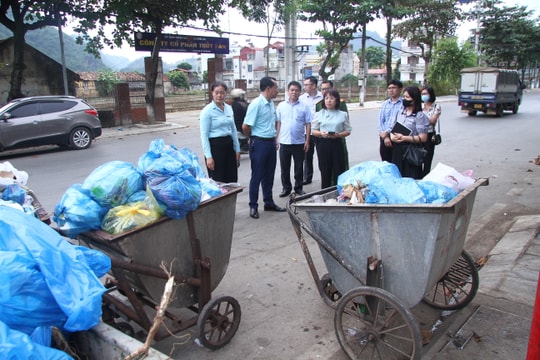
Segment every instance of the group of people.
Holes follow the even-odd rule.
[[[433,88],[427,86],[420,89],[415,86],[409,86],[404,89],[400,80],[391,80],[388,84],[388,99],[383,102],[379,116],[379,124],[378,128],[380,140],[380,152],[381,160],[394,163],[398,168],[402,176],[417,179],[421,179],[430,172],[435,148],[434,138],[435,132],[435,126],[441,114],[441,106],[435,102],[436,98]],[[403,158],[408,146],[420,146],[427,150],[422,165],[415,165]],[[408,135],[395,130],[396,124],[403,125]]]
[[[287,86],[287,98],[276,106],[273,102],[278,93],[278,84],[275,78],[263,77],[260,81],[260,95],[249,104],[241,104],[241,115],[225,102],[228,87],[225,83],[216,81],[211,86],[212,101],[201,111],[200,126],[202,146],[209,178],[225,183],[237,182],[241,151],[238,133],[248,138],[248,150],[251,163],[251,176],[249,184],[249,198],[250,216],[255,219],[259,218],[258,206],[259,188],[262,188],[264,211],[286,211],[275,203],[272,190],[278,153],[280,161],[282,190],[279,196],[286,197],[293,191],[298,195],[304,194],[303,185],[311,184],[313,176],[313,155],[316,150],[321,178],[321,189],[336,185],[338,176],[349,168],[347,147],[345,138],[351,134],[351,127],[346,103],[341,100],[339,92],[334,89],[332,81],[324,80],[319,91],[317,77],[309,77],[304,80],[305,93],[301,94],[301,83],[292,80]],[[432,88],[426,87],[421,90],[415,86],[409,86],[404,89],[401,81],[393,80],[388,83],[388,99],[383,103],[379,117],[380,155],[382,160],[395,163],[403,176],[419,179],[430,171],[435,145],[431,140],[441,111]],[[422,145],[428,152],[423,164],[419,166],[413,165],[402,158],[407,146]],[[396,122],[408,129],[407,134],[395,131]],[[290,174],[293,165],[293,181]]]

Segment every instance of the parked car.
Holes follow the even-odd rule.
[[[68,146],[74,149],[85,149],[89,147],[94,139],[102,134],[102,129],[97,110],[82,99],[71,96],[35,96],[16,99],[9,102],[0,108],[0,151],[12,149],[45,145],[51,145]]]

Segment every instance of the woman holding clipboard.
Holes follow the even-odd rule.
[[[410,86],[405,88],[403,95],[403,108],[397,115],[395,124],[390,135],[391,140],[393,144],[393,150],[392,161],[398,168],[403,177],[410,177],[416,179],[421,179],[423,174],[422,165],[418,166],[410,163],[403,157],[408,146],[417,146],[427,141],[427,134],[429,127],[429,120],[422,110],[422,105],[421,94],[419,88],[415,86]]]

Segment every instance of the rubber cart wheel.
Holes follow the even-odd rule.
[[[422,338],[419,326],[410,310],[400,305],[398,298],[384,289],[364,286],[350,290],[340,299],[335,313],[334,324],[337,337],[343,350],[350,359],[420,359],[422,350]]]
[[[456,262],[448,271],[423,298],[423,302],[434,308],[446,310],[455,310],[463,308],[471,302],[477,293],[479,286],[479,276],[477,267],[473,259],[466,251],[462,251],[460,258]]]
[[[241,318],[241,310],[238,301],[232,297],[228,296],[222,296],[211,299],[203,308],[199,315],[197,323],[200,342],[206,347],[213,350],[218,349],[230,342],[238,329]]]

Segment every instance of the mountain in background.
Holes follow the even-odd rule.
[[[105,69],[106,67],[102,61],[89,54],[84,51],[84,46],[76,44],[75,39],[64,33],[64,43],[66,67],[74,71],[96,71]],[[30,45],[46,55],[52,58],[59,63],[61,63],[61,56],[58,32],[57,28],[53,27],[47,27],[39,30],[28,31],[25,37],[26,43]],[[2,25],[0,25],[0,39],[8,38],[13,36],[12,32]]]
[[[366,47],[370,47],[370,46],[386,48],[386,40],[380,36],[377,32],[367,31],[368,38],[366,42]],[[350,42],[353,46],[353,51],[357,52],[357,51],[361,49],[361,45],[362,41],[361,36],[363,35],[360,33],[356,33],[353,40]],[[399,57],[399,54],[401,46],[402,41],[392,41],[391,44],[393,57]]]

